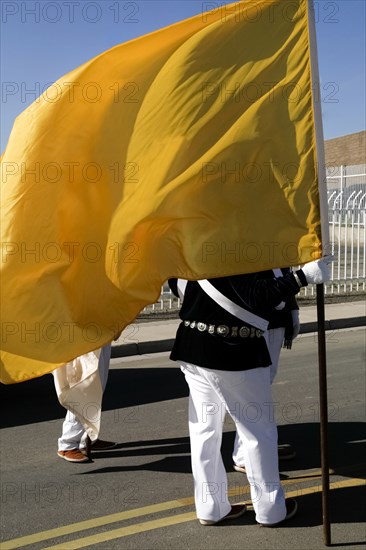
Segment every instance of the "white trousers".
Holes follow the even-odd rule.
[[[256,515],[256,520],[260,523],[275,523],[284,519],[286,515],[285,500],[279,477],[277,447],[277,429],[271,414],[272,400],[269,368],[259,368],[242,371],[223,371],[204,368],[183,362],[179,362],[190,390],[189,401],[189,427],[196,510],[198,518],[217,521],[230,512],[231,508],[227,493],[227,476],[220,451],[225,413],[229,412],[234,421],[241,440],[245,442],[247,474],[250,485],[251,497]]]
[[[266,331],[264,335],[272,362],[269,368],[270,370],[270,383],[272,384],[277,373],[280,354],[285,332],[285,328],[281,327],[279,328],[273,329]],[[245,442],[241,439],[237,430],[235,438],[234,448],[232,456],[234,464],[245,466]]]
[[[62,434],[58,441],[58,450],[64,451],[81,448],[85,448],[86,433],[84,427],[75,414],[68,410],[62,427]],[[98,369],[103,391],[105,389],[108,377],[109,367],[111,352],[111,344],[103,347],[99,356]]]

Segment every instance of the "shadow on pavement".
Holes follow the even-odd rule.
[[[191,472],[189,457],[190,448],[188,437],[178,438],[136,441],[120,444],[113,450],[93,454],[93,460],[97,462],[101,458],[147,457],[151,459],[155,456],[165,455],[163,459],[155,461],[150,460],[146,463],[138,466],[124,464],[120,466],[106,467],[88,472],[94,473],[141,470],[183,473]],[[364,436],[364,424],[356,422],[329,423],[329,465],[334,475],[365,478],[365,444],[362,440]],[[302,424],[279,426],[279,438],[281,442],[291,443],[296,450],[297,455],[294,459],[280,462],[280,471],[283,472],[282,478],[291,477],[291,471],[320,470],[319,426],[315,423],[304,423]],[[233,467],[231,455],[234,443],[235,431],[223,433],[222,453],[225,466],[228,472],[233,471]],[[299,482],[304,479],[300,475]],[[166,456],[167,455],[181,455],[179,456]]]
[[[112,410],[179,398],[188,396],[188,388],[183,376],[178,368],[140,368],[136,369],[123,368],[110,370],[108,381],[103,400],[103,410]],[[53,420],[63,418],[65,414],[65,410],[58,402],[52,375],[46,375],[42,377],[18,384],[8,385],[0,384],[1,417],[0,428],[5,428],[33,423]],[[128,388],[124,393],[123,388]]]
[[[335,474],[347,476],[347,475],[365,477],[365,463],[366,449],[365,432],[366,424],[361,422],[330,422],[328,425],[328,457],[329,467],[334,470]],[[280,466],[283,471],[302,470],[316,468],[320,468],[320,428],[318,423],[303,423],[299,424],[289,424],[278,426],[278,435],[280,443],[290,443],[295,449],[297,453],[295,459],[287,461],[281,461]]]
[[[185,397],[188,395],[188,388],[179,368],[158,368],[123,368],[111,370],[103,402],[103,410],[112,410]],[[51,374],[46,376],[16,385],[0,385],[1,415],[1,428],[52,420],[64,417],[65,410],[58,402]],[[340,475],[354,475],[358,465],[362,464],[366,455],[365,442],[365,424],[360,422],[330,422],[329,427],[329,466]],[[294,460],[280,462],[281,471],[287,472],[320,468],[320,447],[319,424],[314,422],[279,425],[279,443],[291,443],[298,454]],[[139,441],[121,445],[110,454],[98,453],[99,457],[114,456],[142,456],[180,454],[189,453],[189,443],[187,438]],[[227,470],[232,471],[231,451],[233,447],[234,432],[225,432],[223,439],[223,456]],[[171,457],[165,457],[161,466],[162,471],[179,471],[179,466],[173,464]]]

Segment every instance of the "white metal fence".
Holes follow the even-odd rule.
[[[366,164],[361,165],[333,167],[327,167],[328,210],[330,242],[332,246],[332,252],[335,256],[335,260],[332,265],[331,281],[325,287],[325,292],[333,294],[358,292],[365,291],[366,271],[366,250],[365,246],[366,226]],[[315,293],[315,288],[311,287],[307,292]]]
[[[332,266],[330,283],[325,285],[325,294],[353,293],[366,291],[366,183],[366,164],[353,166],[327,167],[327,181],[329,228],[330,241],[335,259]],[[157,303],[145,308],[144,313],[175,310],[181,306],[179,302],[165,285],[162,289],[162,293]],[[310,285],[301,291],[302,296],[315,295],[315,285]]]

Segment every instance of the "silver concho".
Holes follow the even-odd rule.
[[[184,326],[188,327],[189,325],[190,327],[190,321],[189,320],[185,320],[184,322]]]
[[[263,331],[259,329],[256,329],[256,334],[257,338],[259,338],[263,335]]]
[[[202,332],[206,330],[207,328],[207,324],[202,322],[198,322],[197,325],[197,329]]]
[[[215,325],[211,325],[211,323],[208,328],[209,335],[210,334],[214,334],[215,332]]]
[[[231,337],[237,337],[238,335],[238,327],[232,327],[231,330]]]
[[[190,328],[193,328],[191,329],[195,328],[196,324],[195,320],[194,322],[193,320],[190,324]]]
[[[244,326],[240,328],[239,333],[240,337],[245,338],[247,338],[250,334],[250,330],[249,328]]]
[[[229,327],[225,325],[219,325],[216,330],[217,330],[217,334],[219,334],[221,336],[227,336],[230,331]]]

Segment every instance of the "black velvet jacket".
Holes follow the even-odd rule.
[[[178,329],[175,342],[170,356],[171,360],[180,360],[203,367],[221,370],[243,370],[269,366],[271,362],[267,347],[264,338],[241,338],[223,337],[219,335],[202,332],[181,323]],[[270,321],[276,307],[280,302],[288,300],[298,293],[300,289],[293,275],[289,272],[282,277],[276,278],[271,271],[258,273],[210,279],[210,283],[218,290],[232,301],[253,313]],[[247,325],[236,317],[226,311],[204,292],[198,283],[194,281],[189,281],[186,287],[184,300],[180,312],[180,319],[215,325],[222,325],[242,327]],[[170,279],[169,286],[177,296],[177,279]]]

